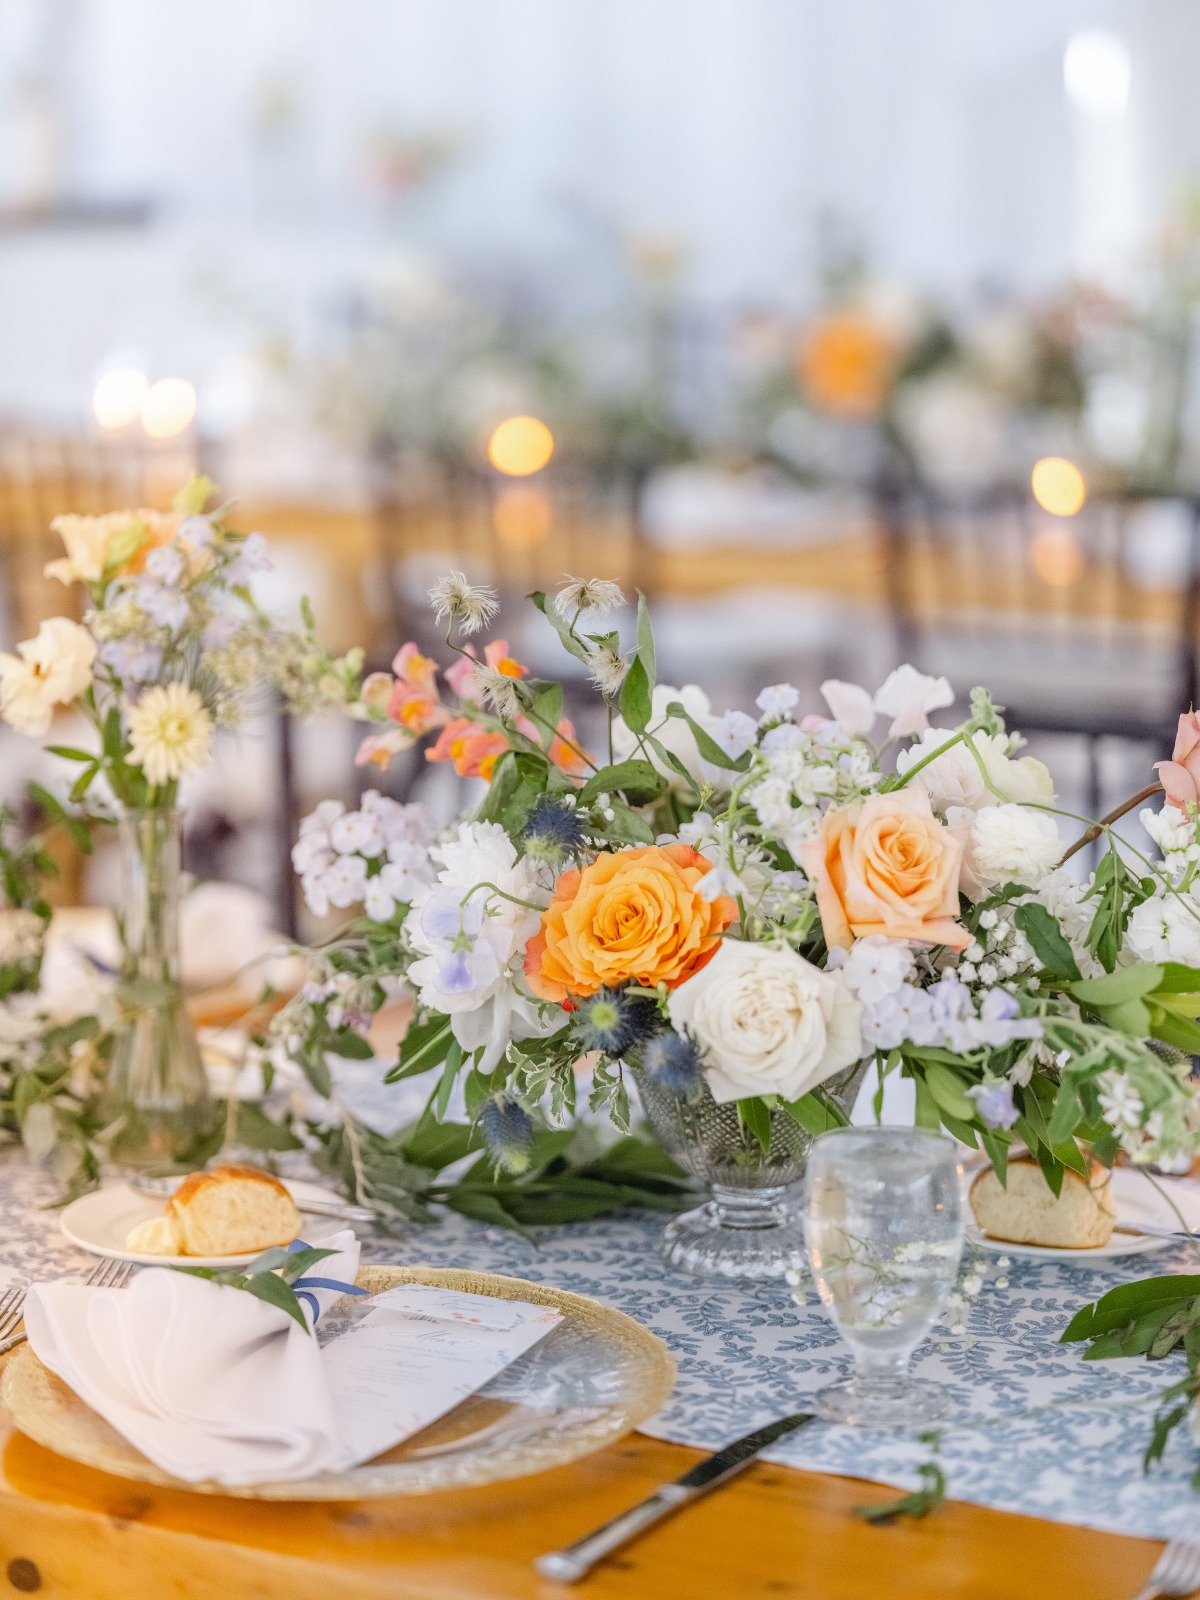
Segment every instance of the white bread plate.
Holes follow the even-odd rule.
[[[1171,1205],[1156,1189],[1155,1183],[1171,1198],[1189,1228],[1200,1232],[1200,1186],[1157,1177],[1153,1181],[1136,1169],[1120,1166],[1112,1169],[1111,1191],[1117,1207],[1117,1227],[1143,1225],[1179,1230],[1183,1224]],[[1106,1246],[1077,1249],[1015,1243],[989,1237],[978,1228],[967,1196],[971,1182],[987,1164],[968,1166],[963,1178],[963,1207],[967,1242],[980,1248],[1016,1258],[1044,1259],[1070,1263],[1109,1259],[1155,1251],[1182,1243],[1176,1238],[1114,1231]]]
[[[62,1210],[60,1228],[70,1242],[92,1254],[144,1265],[172,1265],[223,1268],[240,1267],[255,1259],[261,1252],[217,1257],[182,1255],[154,1255],[125,1248],[130,1230],[137,1224],[165,1214],[168,1196],[159,1197],[141,1192],[122,1182],[89,1192]],[[300,1236],[309,1244],[317,1245],[349,1225],[338,1218],[302,1215]],[[314,1183],[288,1179],[283,1181],[303,1214],[306,1199],[337,1203],[341,1197]]]

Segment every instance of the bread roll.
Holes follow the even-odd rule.
[[[290,1243],[300,1232],[300,1214],[286,1187],[271,1175],[254,1168],[230,1165],[187,1176],[169,1202],[165,1216],[136,1225],[125,1241],[128,1249],[163,1255],[222,1256],[246,1254]]]
[[[989,1237],[1008,1242],[1067,1249],[1097,1248],[1108,1244],[1116,1218],[1116,1206],[1111,1193],[1110,1174],[1099,1162],[1092,1162],[1088,1182],[1072,1170],[1065,1171],[1060,1195],[1056,1199],[1035,1160],[1023,1155],[1007,1162],[1007,1187],[1002,1186],[994,1169],[989,1166],[975,1178],[968,1194],[978,1227]]]
[[[151,1255],[172,1256],[181,1253],[181,1244],[173,1219],[168,1215],[148,1219],[138,1224],[129,1231],[125,1243],[125,1249]]]

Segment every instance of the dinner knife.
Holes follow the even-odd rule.
[[[565,1548],[536,1558],[535,1566],[544,1576],[567,1583],[579,1581],[597,1562],[664,1518],[727,1481],[749,1465],[763,1449],[815,1419],[812,1413],[799,1413],[780,1418],[726,1446],[671,1483],[665,1484],[649,1497],[606,1522]]]

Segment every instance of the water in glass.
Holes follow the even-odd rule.
[[[853,1377],[818,1394],[818,1413],[832,1420],[871,1426],[921,1424],[942,1414],[947,1403],[943,1392],[912,1382],[907,1375],[911,1354],[932,1326],[956,1278],[963,1242],[957,1153],[950,1141],[928,1131],[884,1128],[843,1128],[821,1136],[810,1151],[804,1227],[810,1263],[820,1299],[855,1356]]]

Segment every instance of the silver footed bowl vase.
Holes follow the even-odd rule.
[[[688,1096],[661,1087],[642,1070],[634,1074],[643,1109],[659,1142],[680,1167],[709,1186],[710,1198],[702,1205],[673,1219],[665,1229],[660,1251],[669,1265],[692,1274],[745,1279],[772,1279],[803,1265],[806,1258],[802,1223],[788,1188],[802,1180],[813,1136],[780,1107],[770,1111],[770,1143],[765,1151],[756,1136],[740,1122],[735,1103],[718,1104],[705,1084]],[[831,1077],[822,1087],[849,1117],[869,1063],[864,1060]]]

